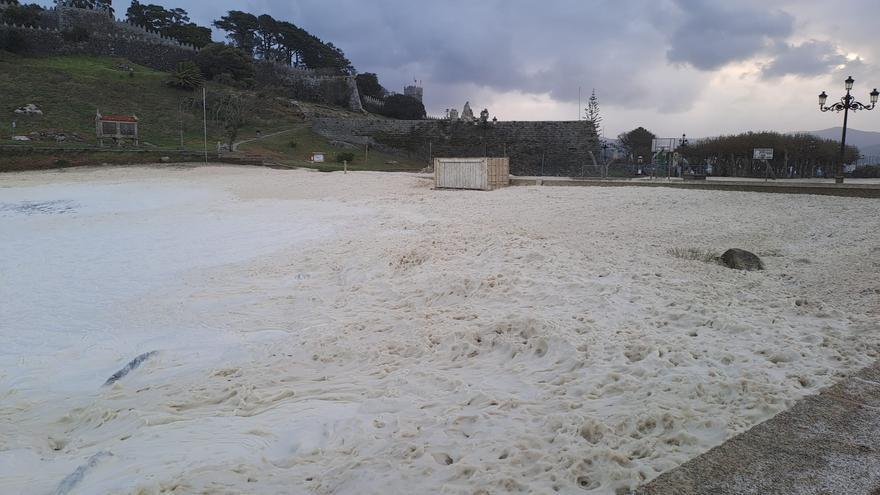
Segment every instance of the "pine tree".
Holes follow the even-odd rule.
[[[588,106],[586,109],[586,114],[585,119],[592,123],[597,135],[601,135],[601,126],[602,118],[600,115],[599,102],[594,88],[588,102]]]

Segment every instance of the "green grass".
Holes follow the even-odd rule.
[[[180,129],[182,121],[184,150],[201,151],[203,146],[201,91],[196,94],[167,86],[168,74],[134,64],[122,58],[81,56],[47,57],[23,57],[0,51],[0,146],[0,170],[20,170],[28,168],[49,168],[54,162],[80,164],[143,161],[153,158],[151,153],[126,153],[99,151],[82,152],[69,149],[96,148],[95,113],[137,115],[139,121],[140,149],[158,152],[180,149]],[[355,159],[349,165],[350,170],[421,170],[427,163],[370,150],[369,159],[364,160],[364,150],[334,147],[324,138],[312,132],[304,113],[325,116],[363,118],[341,108],[305,103],[294,105],[282,94],[259,91],[243,91],[207,82],[208,101],[222,93],[236,93],[245,98],[246,120],[235,141],[256,137],[258,129],[263,136],[288,128],[293,131],[241,146],[241,152],[257,154],[282,165],[314,168],[327,171],[342,170],[342,164],[333,161],[339,152],[355,153]],[[228,141],[222,123],[208,120],[208,149],[213,153],[218,143]],[[64,133],[69,139],[60,143],[49,137],[24,142],[12,141],[12,120],[17,122],[16,135]],[[43,115],[28,116],[14,113],[15,109],[32,102],[43,111]],[[313,150],[327,153],[327,164],[314,164],[308,161]],[[39,148],[67,148],[67,151],[43,150]],[[128,67],[134,68],[133,76],[129,75]],[[295,148],[290,146],[291,141],[298,143]]]
[[[313,132],[307,124],[295,125],[291,131],[241,145],[239,151],[260,155],[274,162],[289,166],[313,168],[324,171],[336,171],[343,170],[343,164],[335,161],[337,154],[348,152],[355,154],[355,158],[348,166],[349,170],[389,171],[415,171],[425,168],[428,164],[421,161],[380,152],[370,149],[366,161],[364,148],[333,147],[328,140]],[[322,164],[309,162],[312,152],[324,152],[326,162]],[[295,142],[297,146],[291,146]]]
[[[82,138],[83,142],[65,143],[65,146],[95,145],[95,112],[138,115],[141,142],[144,147],[179,148],[179,115],[183,122],[184,147],[199,150],[203,145],[202,112],[199,100],[178,112],[179,104],[189,98],[201,98],[193,93],[168,87],[166,73],[139,66],[120,58],[77,56],[38,58],[24,58],[0,51],[0,144],[11,144],[11,121],[17,121],[16,134],[23,135],[38,131],[74,133]],[[238,140],[254,135],[257,129],[267,132],[288,127],[303,120],[293,110],[279,103],[278,99],[253,92],[242,92],[248,99],[248,106],[252,111],[247,124],[240,132]],[[226,140],[221,123],[208,121],[209,148],[214,149],[217,142]],[[25,116],[13,113],[15,109],[29,103],[36,104],[43,112],[43,116]],[[208,82],[206,87],[209,93],[229,92],[234,90]],[[42,146],[58,146],[53,140],[27,143]],[[133,76],[116,67],[123,64],[133,68]]]
[[[78,151],[55,151],[47,152],[19,150],[15,151],[5,150],[6,152],[0,155],[0,173],[30,170],[45,170],[70,167],[107,164],[112,165],[122,165],[146,163],[159,163],[163,157],[169,157],[173,163],[192,162],[202,162],[203,156],[199,153],[192,152],[146,151],[110,151],[93,150],[84,152]]]
[[[134,64],[122,58],[79,56],[34,58],[17,56],[0,50],[0,146],[0,170],[20,170],[28,168],[47,168],[57,161],[79,164],[147,161],[155,158],[153,153],[126,153],[99,151],[84,152],[69,150],[96,147],[95,120],[96,111],[106,114],[135,114],[139,119],[140,149],[158,152],[180,149],[179,129],[182,121],[184,150],[202,151],[204,141],[200,90],[195,94],[166,86],[168,74]],[[279,164],[295,167],[310,167],[325,171],[342,170],[343,165],[334,161],[336,153],[349,151],[355,153],[355,160],[348,167],[353,170],[420,170],[426,163],[371,150],[365,162],[363,149],[334,148],[326,139],[312,132],[303,114],[308,113],[320,116],[359,117],[344,109],[300,102],[298,107],[282,94],[259,91],[242,91],[209,82],[205,85],[209,95],[234,92],[245,98],[246,124],[239,132],[236,141],[256,137],[258,129],[263,136],[288,128],[293,131],[241,146],[240,151],[261,155]],[[76,134],[81,140],[71,139],[59,143],[50,138],[21,142],[11,140],[13,120],[17,122],[16,135],[28,135],[34,132]],[[208,148],[213,153],[218,142],[228,141],[222,123],[208,120]],[[40,116],[15,115],[14,110],[30,103],[37,105],[44,113]],[[325,151],[328,163],[314,164],[308,161],[312,151]],[[39,148],[67,148],[67,151],[40,150]],[[133,68],[132,75],[121,65]],[[297,148],[290,147],[291,141],[297,141]]]
[[[684,248],[677,247],[667,250],[668,254],[676,258],[692,261],[699,261],[707,263],[716,263],[720,255],[718,253],[707,249],[688,247],[690,248]]]

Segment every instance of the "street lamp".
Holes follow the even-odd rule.
[[[845,81],[846,94],[840,101],[829,106],[825,106],[828,96],[824,91],[819,95],[819,104],[821,112],[833,111],[837,112],[844,111],[844,118],[840,151],[840,157],[835,177],[835,182],[839,184],[844,183],[843,167],[845,156],[846,135],[849,111],[868,110],[874,109],[878,100],[880,93],[876,88],[869,94],[870,98],[870,105],[865,105],[854,100],[850,93],[853,87],[854,80],[850,75]]]
[[[608,142],[603,141],[601,145],[602,151],[603,173],[603,178],[608,178],[608,169],[607,150],[609,146]]]

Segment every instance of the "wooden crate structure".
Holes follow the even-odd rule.
[[[457,189],[492,190],[509,186],[509,157],[484,157],[482,158],[434,158],[435,189]]]
[[[127,140],[132,141],[135,145],[139,145],[138,125],[139,121],[137,117],[133,115],[103,115],[98,112],[96,114],[96,133],[100,147],[104,145],[104,139],[111,139],[117,146]]]

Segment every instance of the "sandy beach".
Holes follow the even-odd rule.
[[[183,167],[156,166],[0,174],[0,493],[141,494],[182,493],[369,494],[623,493],[721,443],[877,359],[880,327],[880,208],[874,199],[630,187],[600,188],[513,187],[492,192],[431,190],[431,180],[408,174],[311,172],[223,166]],[[671,255],[670,250],[695,248],[719,253],[735,246],[761,255],[767,270],[747,273]],[[139,354],[158,351],[113,384],[103,383]]]

